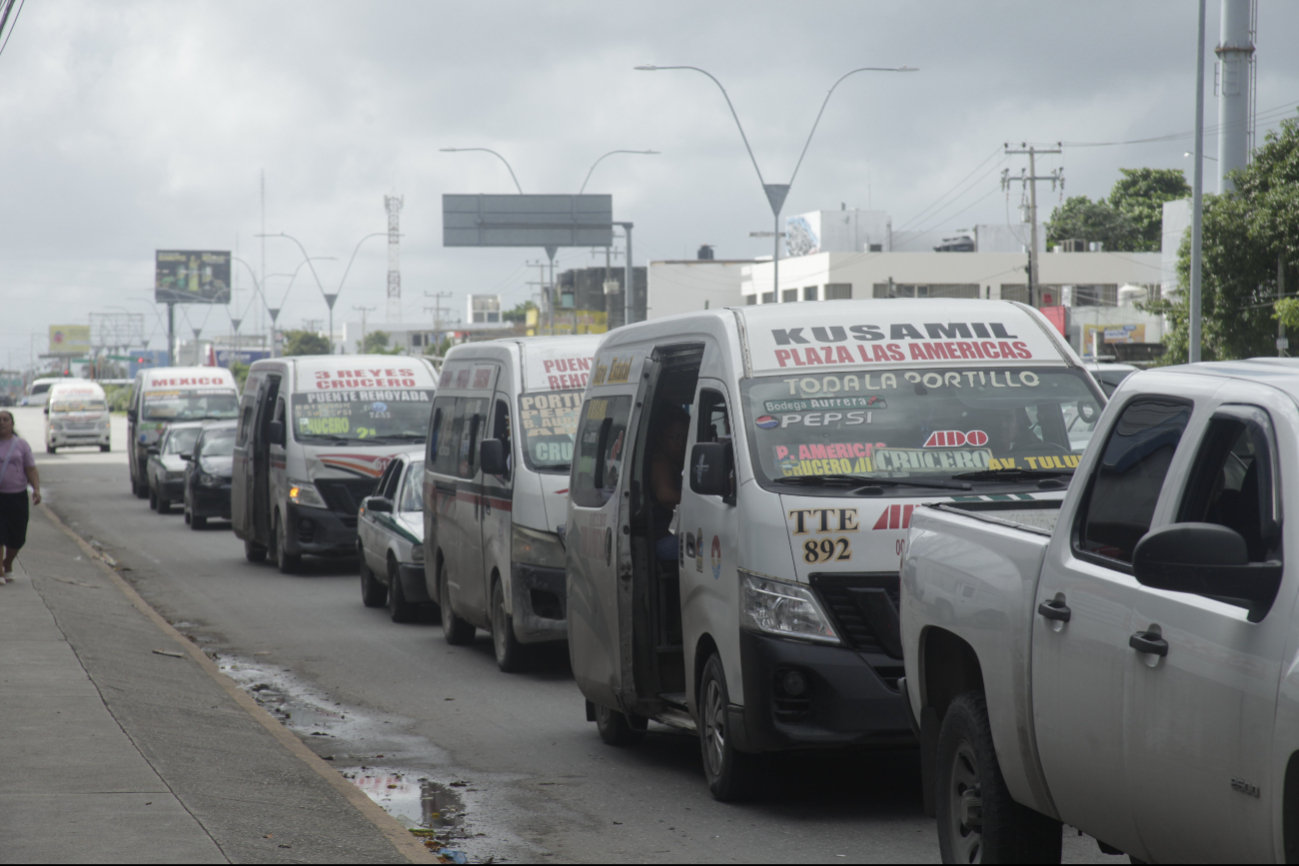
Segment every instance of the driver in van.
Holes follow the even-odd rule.
[[[1025,409],[1020,407],[1003,413],[999,417],[995,429],[999,435],[999,441],[995,444],[1000,447],[998,453],[1007,453],[1024,450],[1029,447],[1042,445],[1042,440],[1032,431]]]
[[[650,469],[650,491],[655,501],[654,509],[655,547],[656,557],[662,561],[678,561],[679,539],[670,530],[675,508],[680,504],[690,416],[676,407],[662,422],[654,439],[655,446]]]

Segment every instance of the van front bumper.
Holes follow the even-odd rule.
[[[567,640],[566,601],[566,571],[561,568],[550,568],[512,562],[511,569],[512,621],[516,638],[522,643],[536,643]]]
[[[804,643],[741,630],[740,649],[745,705],[728,707],[728,725],[737,749],[751,753],[799,749],[859,746],[913,746],[917,742],[907,718],[903,695],[883,681],[862,653],[847,647]],[[795,671],[801,674],[807,690],[801,695],[789,695],[783,685],[787,674]]]
[[[56,447],[99,446],[107,446],[111,444],[110,432],[106,430],[101,431],[55,431],[50,433],[48,439],[51,446]]]
[[[288,501],[285,508],[285,523],[286,549],[289,554],[306,554],[324,556],[355,556],[357,540],[357,516],[340,514],[325,509],[302,507]]]

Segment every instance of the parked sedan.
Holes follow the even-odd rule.
[[[146,470],[150,507],[162,514],[169,513],[173,501],[183,498],[186,467],[185,455],[190,454],[203,427],[202,422],[190,422],[170,425],[158,444],[147,449],[148,459]]]
[[[190,455],[182,455],[187,465],[184,482],[183,505],[185,520],[193,530],[202,530],[209,518],[231,519],[232,463],[237,426],[233,421],[205,427],[201,432]]]
[[[399,454],[392,459],[376,486],[374,494],[361,501],[358,517],[358,554],[363,603],[370,608],[388,605],[393,622],[408,622],[420,618],[434,601],[427,594],[423,563],[423,461],[418,454]]]

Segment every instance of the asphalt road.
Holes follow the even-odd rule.
[[[544,654],[531,672],[500,674],[484,632],[471,647],[448,647],[437,624],[394,625],[385,611],[363,608],[354,562],[307,559],[303,575],[290,576],[244,561],[242,544],[222,522],[193,532],[178,513],[159,515],[130,493],[126,465],[124,420],[115,418],[111,454],[80,448],[44,455],[40,410],[18,409],[17,430],[34,444],[48,502],[77,532],[99,544],[127,570],[124,574],[153,606],[227,666],[234,677],[281,701],[279,714],[320,754],[329,756],[387,807],[423,797],[445,816],[463,807],[464,848],[476,859],[557,862],[938,862],[935,827],[921,812],[918,759],[914,752],[790,755],[777,762],[767,795],[753,804],[731,805],[714,802],[704,785],[696,739],[654,727],[644,743],[630,750],[605,746],[586,717],[563,651]],[[1065,862],[1111,862],[1090,839],[1066,832]],[[417,779],[432,779],[436,788],[418,788]]]

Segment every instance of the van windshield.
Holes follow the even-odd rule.
[[[1069,368],[980,368],[967,366],[953,369],[893,370],[882,373],[842,373],[753,379],[744,385],[745,406],[755,448],[756,473],[767,482],[796,478],[806,486],[830,478],[839,485],[860,476],[864,485],[875,479],[905,486],[909,479],[920,486],[949,479],[978,482],[1071,475],[1098,419],[1104,399],[1093,391],[1082,371]]]
[[[583,394],[581,390],[528,393],[520,397],[520,430],[524,446],[523,451],[528,467],[535,471],[569,472]]]
[[[50,409],[52,414],[76,412],[102,412],[107,410],[105,401],[101,399],[76,397],[78,398],[58,399],[52,402]]]
[[[218,419],[235,419],[238,413],[238,394],[232,389],[194,389],[190,390],[158,390],[146,392],[143,396],[143,419],[174,421]]]
[[[307,443],[365,442],[422,441],[427,437],[434,389],[392,389],[296,393],[292,395],[293,429],[296,441]]]

